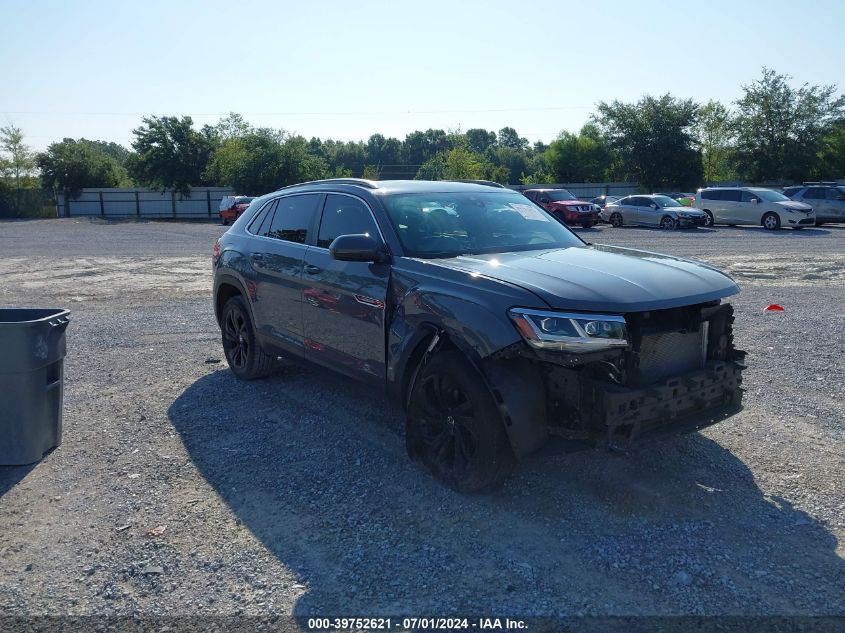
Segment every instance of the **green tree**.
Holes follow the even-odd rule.
[[[449,179],[482,179],[484,175],[482,163],[475,154],[468,149],[465,145],[461,145],[450,150],[446,156],[445,163],[444,178]]]
[[[327,168],[324,160],[308,152],[309,144],[301,137],[285,138],[284,133],[265,128],[254,129],[242,136],[226,139],[216,148],[206,171],[206,178],[219,185],[231,187],[243,194],[260,195],[290,184],[326,177]]]
[[[737,111],[734,121],[736,140],[736,165],[741,177],[752,181],[783,180],[801,181],[816,168],[825,137],[832,131],[834,125],[845,117],[845,95],[835,96],[836,85],[812,86],[805,84],[797,89],[790,85],[791,76],[776,73],[773,69],[764,68],[760,79],[742,87],[744,94],[736,103]]]
[[[137,154],[130,163],[130,173],[139,184],[178,191],[189,196],[190,186],[207,184],[203,176],[208,162],[217,144],[216,135],[211,127],[206,126],[201,132],[194,129],[191,117],[160,117],[153,116],[143,118],[143,125],[132,131],[135,137],[132,145]]]
[[[497,144],[497,137],[495,132],[480,128],[473,128],[466,131],[464,135],[469,150],[482,155],[487,150]]]
[[[523,151],[528,148],[529,143],[527,139],[519,136],[515,129],[511,127],[503,127],[498,134],[498,142],[499,146],[510,149]]]
[[[33,173],[36,167],[35,154],[28,145],[24,144],[24,135],[21,129],[12,124],[0,128],[0,177],[8,181],[11,191],[5,195],[11,200],[10,208],[14,212],[20,211],[21,205],[21,197],[23,189],[34,186]]]
[[[222,141],[234,138],[242,137],[248,134],[252,131],[252,126],[239,114],[231,111],[228,115],[220,119],[218,123],[214,126],[214,130],[217,137]]]
[[[83,187],[118,187],[126,181],[126,172],[113,157],[104,151],[102,142],[94,142],[83,139],[75,140],[67,138],[60,142],[52,143],[46,151],[37,155],[37,163],[41,173],[41,181],[44,188],[59,192],[65,192],[73,198],[77,197]]]
[[[446,167],[446,159],[444,153],[439,153],[426,161],[421,165],[415,177],[416,180],[441,180],[445,177]]]
[[[545,154],[545,162],[554,183],[600,182],[606,180],[608,172],[612,167],[613,155],[608,143],[601,135],[595,125],[587,124],[578,135],[563,131],[558,138],[550,144]]]
[[[695,130],[696,135],[702,151],[703,175],[705,183],[712,183],[722,181],[733,180],[737,177],[732,165],[734,159],[733,136],[733,127],[730,113],[726,107],[719,102],[711,100],[700,108]]]
[[[693,132],[698,117],[698,106],[691,100],[680,100],[668,94],[661,97],[644,96],[638,103],[600,102],[593,119],[617,157],[618,163],[614,168],[614,176],[627,180],[635,180],[652,191],[667,187],[687,188],[697,186],[703,179],[701,156]]]
[[[839,178],[845,178],[845,121],[840,121],[832,127],[831,131],[824,137],[821,150],[819,154],[819,161],[813,177],[824,180]]]

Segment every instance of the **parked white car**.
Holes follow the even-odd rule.
[[[705,225],[710,227],[714,224],[741,225],[760,225],[769,230],[775,230],[785,226],[797,229],[815,225],[815,211],[810,205],[792,200],[780,193],[761,187],[720,187],[699,189],[693,206],[703,211],[707,217]]]
[[[664,195],[654,194],[628,196],[614,202],[608,203],[600,213],[600,217],[615,227],[631,225],[658,226],[665,229],[671,229],[701,226],[706,225],[706,215],[701,211],[684,206],[676,200]]]

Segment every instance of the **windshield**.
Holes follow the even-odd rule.
[[[552,201],[563,201],[576,200],[577,198],[567,190],[563,189],[559,190],[549,191],[546,193]]]
[[[451,257],[463,254],[477,254],[581,246],[583,242],[546,212],[520,194],[511,191],[501,192],[478,192],[410,194],[391,194],[384,197],[384,205],[407,255],[414,257]]]
[[[673,207],[679,207],[683,206],[676,200],[667,196],[660,195],[656,195],[651,199],[655,202],[662,208]]]
[[[771,190],[765,189],[755,189],[751,191],[760,198],[765,201],[770,202],[775,202],[786,201],[790,200],[788,197],[780,193]]]

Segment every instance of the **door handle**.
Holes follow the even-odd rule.
[[[305,272],[308,274],[317,274],[321,272],[320,268],[314,265],[308,264],[306,264],[304,268]]]

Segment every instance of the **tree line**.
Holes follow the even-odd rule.
[[[837,86],[793,85],[791,77],[764,68],[760,77],[742,87],[742,97],[728,106],[716,101],[701,103],[671,95],[645,96],[635,103],[599,102],[588,123],[577,133],[564,131],[550,143],[530,143],[513,128],[453,130],[432,129],[411,132],[402,139],[375,134],[362,142],[303,137],[280,130],[252,126],[238,113],[231,113],[214,125],[195,126],[190,116],[149,116],[134,131],[130,149],[113,142],[67,138],[36,154],[27,147],[21,130],[12,125],[0,129],[0,200],[32,186],[76,196],[83,187],[145,186],[187,192],[191,186],[228,186],[243,194],[262,194],[289,184],[328,177],[356,176],[374,179],[486,179],[508,184],[623,181],[636,182],[649,191],[667,188],[692,189],[706,183],[740,180],[750,182],[799,182],[805,179],[829,179],[845,177],[845,96],[837,94]]]

